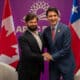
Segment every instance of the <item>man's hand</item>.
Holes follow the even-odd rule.
[[[43,53],[42,56],[43,56],[45,61],[48,61],[53,60],[52,55],[49,54],[51,53],[45,52],[47,53]]]

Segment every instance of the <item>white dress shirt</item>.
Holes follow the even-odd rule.
[[[30,31],[32,35],[33,35],[37,42],[40,49],[41,51],[42,49],[42,42],[38,33],[38,31],[33,32],[29,30],[29,33]]]

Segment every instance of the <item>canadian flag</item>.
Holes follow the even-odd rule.
[[[72,12],[70,22],[70,26],[72,37],[72,48],[74,55],[76,65],[75,72],[75,80],[80,80],[80,0],[73,0]]]
[[[14,22],[13,24],[13,19],[11,11],[10,3],[9,0],[5,0],[4,3],[4,9],[3,7],[4,11],[3,9],[2,23],[0,31],[0,62],[3,62],[9,64],[14,67],[16,67],[17,64],[19,59],[19,54],[17,53],[19,53],[18,49],[18,45],[17,38],[15,33]]]

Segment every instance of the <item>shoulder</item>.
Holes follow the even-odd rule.
[[[25,40],[27,35],[29,34],[28,31],[25,31],[25,32],[21,34],[18,38],[18,40]]]
[[[66,31],[69,31],[69,26],[65,24],[60,22],[59,24],[60,28]]]
[[[66,27],[67,27],[69,26],[61,22],[60,21],[58,25],[65,28]]]
[[[43,31],[43,33],[45,33],[49,31],[50,30],[50,26],[47,26]]]
[[[43,30],[46,31],[50,29],[50,26],[48,26]]]

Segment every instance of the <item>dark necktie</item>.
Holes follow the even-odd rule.
[[[52,40],[54,40],[55,34],[55,28],[52,28]]]

